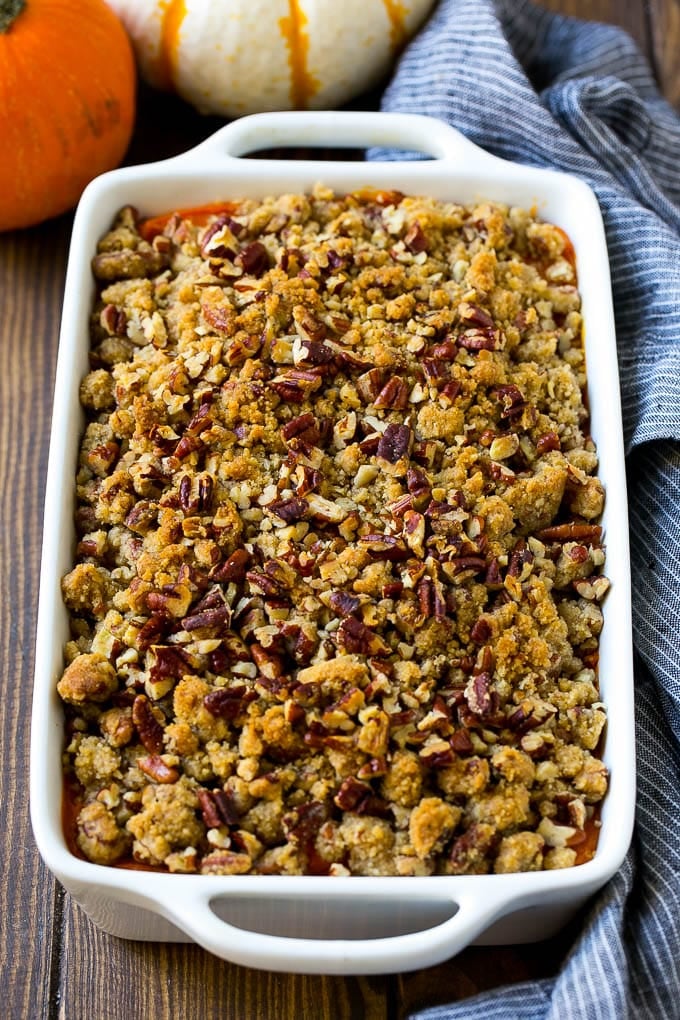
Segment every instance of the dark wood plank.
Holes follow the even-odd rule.
[[[92,1017],[104,1017],[108,1020],[146,1020],[150,1017],[159,1018],[195,1017],[201,1020],[263,1020],[270,1017],[279,1020],[297,1020],[303,1016],[320,1020],[388,1020],[386,980],[382,978],[340,978],[280,974],[253,970],[225,963],[194,945],[142,943],[116,939],[99,932],[67,896],[59,1017],[65,1020],[88,1020]]]
[[[649,15],[653,54],[653,61],[658,81],[665,96],[675,107],[680,107],[680,62],[677,57],[680,50],[680,3],[676,0],[648,0],[647,8]]]
[[[34,845],[28,818],[29,726],[42,521],[42,504],[57,334],[69,224],[65,219],[36,230],[0,236],[0,466],[0,647],[3,653],[2,694],[0,701],[0,744],[3,764],[0,773],[0,855],[3,879],[0,883],[0,999],[5,1005],[4,1014],[19,1017],[47,1016],[52,984],[52,961],[58,950],[61,893],[43,866]]]
[[[613,24],[623,28],[635,39],[644,53],[651,58],[651,43],[648,23],[645,10],[646,4],[640,0],[540,0],[540,5],[554,11],[589,20]],[[659,0],[664,5],[668,0]]]
[[[527,980],[544,978],[555,974],[578,931],[578,923],[574,923],[554,938],[543,942],[516,947],[472,947],[465,950],[454,959],[440,965],[397,977],[399,1010],[398,1019],[404,1020],[412,1011],[459,1001],[485,991]]]

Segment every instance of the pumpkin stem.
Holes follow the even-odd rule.
[[[26,6],[26,0],[0,0],[0,33],[6,33],[11,27],[16,18],[23,11]]]

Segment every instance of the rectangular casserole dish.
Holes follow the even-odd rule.
[[[228,125],[189,153],[165,162],[119,170],[96,179],[84,193],[75,220],[67,277],[57,372],[46,499],[31,746],[31,813],[37,844],[48,867],[99,927],[119,937],[164,941],[195,941],[224,959],[250,966],[290,972],[350,974],[404,971],[436,964],[472,943],[519,943],[551,936],[619,869],[631,838],[634,809],[633,689],[626,497],[616,348],[605,233],[596,199],[584,182],[560,173],[519,166],[488,155],[451,128],[430,118],[395,114],[323,113],[261,114]],[[95,288],[89,261],[120,207],[132,204],[144,215],[238,197],[308,191],[319,181],[340,192],[373,186],[463,203],[486,199],[538,210],[542,218],[566,230],[575,248],[584,322],[592,432],[600,459],[599,476],[607,490],[603,523],[611,588],[605,603],[599,669],[602,699],[608,707],[608,731],[603,758],[612,778],[602,813],[602,827],[595,858],[574,868],[522,874],[410,878],[173,875],[100,866],[77,858],[66,847],[61,820],[63,725],[55,684],[63,668],[63,646],[68,637],[68,614],[61,599],[60,580],[73,563],[74,470],[84,420],[78,397],[79,382],[88,369],[89,320]],[[238,158],[249,151],[290,145],[381,146],[420,150],[435,157],[430,161],[386,163],[247,161]]]

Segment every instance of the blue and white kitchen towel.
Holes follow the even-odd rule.
[[[619,29],[554,15],[523,0],[442,0],[432,18],[405,52],[383,100],[384,110],[428,114],[449,122],[482,147],[502,157],[536,166],[558,168],[584,178],[597,194],[604,217],[611,259],[628,471],[632,564],[638,758],[637,818],[633,844],[622,868],[596,899],[581,932],[556,977],[524,983],[414,1014],[410,1020],[676,1020],[680,1015],[680,450],[680,171],[680,117],[660,95],[648,65],[630,38]]]

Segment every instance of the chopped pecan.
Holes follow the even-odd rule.
[[[465,303],[461,310],[461,317],[466,321],[483,328],[494,328],[494,320],[488,313],[475,304]]]
[[[329,604],[331,609],[339,616],[349,616],[358,612],[361,605],[360,598],[345,591],[333,591],[329,598]]]
[[[524,539],[520,539],[515,545],[512,551],[509,562],[506,576],[517,577],[524,580],[530,571],[524,570],[527,566],[530,568],[534,561],[534,556]]]
[[[500,837],[496,829],[490,825],[479,823],[471,824],[469,829],[455,840],[451,847],[449,861],[451,871],[455,874],[482,873],[488,870],[487,860]]]
[[[314,342],[319,342],[325,340],[327,333],[327,328],[324,322],[312,313],[311,310],[303,305],[296,305],[293,310],[293,317],[298,332],[303,339]]]
[[[309,503],[306,499],[297,497],[293,497],[283,500],[277,500],[267,505],[267,509],[283,520],[288,523],[294,522],[303,519],[310,509]]]
[[[155,782],[162,784],[168,784],[177,782],[179,778],[179,771],[174,767],[168,766],[158,754],[152,754],[145,758],[138,758],[136,764],[145,774]]]
[[[265,648],[260,643],[255,643],[250,646],[252,658],[261,673],[267,678],[274,679],[283,676],[285,671],[282,656]]]
[[[252,336],[241,335],[230,343],[227,348],[224,355],[224,359],[229,366],[237,366],[242,364],[249,359],[254,358],[259,352],[263,342],[261,336]]]
[[[270,385],[282,400],[292,403],[301,403],[313,392],[319,389],[322,383],[322,377],[318,367],[306,369],[290,369],[278,375],[271,381]]]
[[[472,752],[474,748],[469,732],[466,728],[462,727],[455,730],[450,739],[451,748],[458,754],[467,754]]]
[[[227,789],[225,790],[215,790],[212,794],[220,819],[226,825],[231,826],[238,825],[242,814],[233,791]]]
[[[440,581],[427,576],[418,581],[416,589],[420,614],[423,619],[433,618],[437,621],[444,621],[447,617],[447,607],[442,585]]]
[[[359,394],[366,403],[371,405],[381,391],[385,381],[385,374],[383,370],[379,368],[372,368],[357,378],[355,385]]]
[[[303,367],[312,366],[327,366],[328,368],[335,367],[336,357],[336,351],[327,344],[317,340],[307,339],[300,341],[296,341],[293,346],[294,365]]]
[[[320,801],[312,800],[298,807],[284,815],[282,819],[283,830],[292,842],[307,849],[314,839],[320,827],[329,815],[326,806]]]
[[[250,558],[250,554],[245,548],[240,548],[231,553],[223,563],[218,565],[210,574],[216,581],[241,581],[245,579],[246,573],[246,567]]]
[[[569,522],[544,528],[536,532],[536,537],[542,541],[555,542],[571,541],[586,542],[593,544],[600,544],[602,536],[602,526],[575,522]]]
[[[400,377],[395,375],[391,377],[380,390],[373,402],[375,409],[403,409],[408,406],[409,398],[409,389],[407,383]]]
[[[161,645],[150,645],[150,660],[149,672],[150,678],[154,683],[166,679],[179,679],[190,670],[186,655],[179,646]]]
[[[472,628],[470,634],[472,640],[477,644],[481,645],[488,641],[492,634],[492,630],[488,620],[483,617],[479,617]]]
[[[430,768],[442,768],[450,766],[455,760],[455,754],[450,742],[440,740],[433,744],[425,746],[419,753],[419,756],[424,765]]]
[[[541,435],[536,442],[536,450],[541,455],[548,452],[561,449],[561,442],[558,434],[554,431],[550,431]]]
[[[428,244],[427,239],[418,221],[415,221],[409,228],[404,236],[404,243],[407,249],[414,255],[427,250]]]
[[[320,433],[317,420],[312,413],[308,412],[295,417],[283,425],[281,429],[281,435],[286,442],[294,438],[300,438],[313,445],[317,445],[320,438]]]
[[[491,675],[487,672],[482,672],[472,676],[466,686],[465,691],[466,700],[469,708],[474,714],[484,717],[490,714],[494,708],[494,701],[491,689]]]
[[[457,338],[457,344],[461,347],[469,351],[490,350],[497,350],[501,345],[501,336],[500,331],[492,328],[481,329],[479,328],[471,328],[463,331]]]
[[[372,795],[372,789],[369,784],[358,780],[349,775],[342,783],[333,799],[335,804],[343,811],[356,811],[360,803],[368,797]]]
[[[257,698],[257,692],[241,684],[235,684],[230,687],[217,688],[204,696],[204,704],[207,710],[215,717],[230,720],[234,719],[243,712],[249,703]]]
[[[403,457],[408,455],[413,437],[412,429],[405,425],[396,425],[390,424],[386,428],[379,440],[377,448],[377,456],[391,464],[395,464]]]
[[[219,814],[212,794],[207,789],[199,788],[197,791],[197,796],[201,810],[203,820],[207,828],[218,828],[222,825],[222,820]]]
[[[113,304],[108,303],[102,310],[100,314],[100,323],[109,335],[113,335],[123,337],[126,335],[127,323],[127,317],[124,311]]]
[[[384,534],[370,534],[360,537],[359,542],[360,546],[366,549],[374,559],[398,562],[407,559],[409,555],[409,550],[402,538]]]
[[[131,530],[139,534],[145,534],[156,524],[158,516],[158,505],[152,502],[145,500],[139,500],[132,508],[125,518],[125,526]]]
[[[234,330],[234,313],[231,305],[211,304],[204,302],[201,305],[201,310],[203,317],[210,326],[217,331],[225,334],[231,336]]]
[[[263,275],[269,268],[269,255],[265,246],[260,241],[255,241],[250,243],[240,250],[234,259],[235,263],[241,267],[244,273],[250,276],[259,277]]]
[[[430,357],[436,362],[454,362],[459,352],[459,349],[455,338],[451,336],[446,338],[443,342],[437,344],[430,348],[429,353]]]
[[[205,609],[199,612],[195,612],[183,618],[181,622],[185,630],[190,631],[202,628],[213,628],[228,629],[231,618],[231,610],[228,605],[224,604],[213,608]]]
[[[390,648],[379,635],[353,616],[348,616],[343,621],[338,629],[337,634],[340,643],[348,653],[376,656],[389,654]]]

